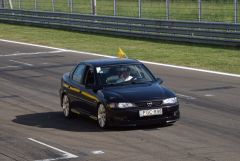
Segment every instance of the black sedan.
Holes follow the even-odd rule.
[[[160,124],[165,123],[170,124],[176,122],[180,116],[178,99],[175,94],[165,87],[161,85],[163,80],[154,76],[144,64],[136,60],[112,58],[110,59],[102,59],[85,61],[80,63],[70,72],[64,74],[61,81],[60,96],[61,104],[63,111],[65,117],[71,117],[73,113],[88,115],[91,118],[96,120],[101,128],[105,128],[111,125],[125,125]]]

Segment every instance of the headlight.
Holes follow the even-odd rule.
[[[173,98],[164,99],[163,102],[163,104],[174,104],[178,102],[178,101],[177,97],[173,97]]]
[[[136,107],[136,105],[132,103],[122,102],[118,103],[110,103],[109,106],[111,108],[127,108]]]

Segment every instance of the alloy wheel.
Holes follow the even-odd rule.
[[[106,110],[104,106],[105,105],[100,104],[102,105],[99,105],[98,112],[98,123],[101,128],[105,128],[107,124],[107,117]]]
[[[65,117],[69,117],[70,115],[70,106],[69,99],[67,95],[64,95],[63,98],[62,106],[64,115]]]

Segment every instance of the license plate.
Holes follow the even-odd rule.
[[[142,117],[147,116],[162,115],[162,109],[152,109],[148,110],[140,110],[139,112],[139,116]]]

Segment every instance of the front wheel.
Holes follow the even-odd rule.
[[[67,95],[64,95],[62,99],[62,105],[63,113],[66,118],[70,118],[72,115],[70,103],[69,99]]]
[[[108,124],[107,114],[106,109],[103,104],[100,104],[98,108],[98,116],[97,114],[98,118],[97,116],[98,120],[98,124],[100,128],[107,128]]]

